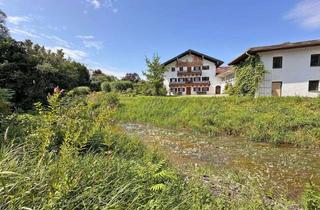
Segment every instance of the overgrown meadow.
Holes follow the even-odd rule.
[[[118,98],[113,95],[93,95],[83,99],[67,98],[61,99],[57,93],[49,99],[49,108],[36,103],[37,111],[31,114],[21,114],[14,118],[9,118],[6,122],[10,129],[3,130],[1,135],[6,137],[1,139],[0,162],[0,209],[174,209],[210,209],[213,205],[213,200],[209,192],[201,183],[191,180],[187,182],[172,169],[166,162],[153,152],[146,151],[137,139],[131,139],[122,134],[113,121],[113,115],[118,105]]]
[[[283,98],[263,97],[256,98],[246,97],[180,97],[122,97],[121,101],[124,105],[118,113],[117,118],[123,121],[146,123],[169,128],[185,129],[217,136],[224,135],[242,136],[253,141],[261,141],[270,142],[278,144],[287,143],[299,146],[320,146],[320,98],[313,98],[287,97]]]
[[[4,114],[5,118],[1,123],[0,174],[0,209],[280,209],[293,203],[289,201],[279,203],[275,201],[271,203],[266,202],[266,194],[256,185],[243,186],[236,197],[231,194],[226,187],[219,196],[212,193],[212,186],[204,181],[202,176],[183,176],[170,166],[164,158],[142,146],[139,140],[127,137],[118,125],[115,117],[125,110],[135,116],[128,102],[135,103],[142,99],[150,106],[150,100],[157,99],[158,103],[154,101],[152,105],[155,111],[150,119],[160,119],[165,110],[158,110],[157,104],[162,104],[164,100],[173,100],[158,98],[128,98],[119,104],[119,97],[113,94],[96,93],[83,97],[62,97],[59,93],[48,98],[49,106],[44,106],[39,103],[35,104],[35,111],[30,113],[16,114]],[[300,204],[307,209],[315,209],[320,206],[319,201],[319,194],[314,186],[309,186]],[[146,109],[143,113],[152,110],[144,106],[138,106],[139,110]],[[223,178],[230,181],[231,176],[227,175]],[[164,116],[161,121],[168,122]],[[200,106],[205,105],[200,100]],[[173,119],[167,114],[167,119]]]

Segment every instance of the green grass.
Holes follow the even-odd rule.
[[[198,181],[192,179],[188,182],[155,153],[147,150],[137,139],[127,138],[113,122],[113,115],[116,108],[117,101],[114,95],[96,94],[84,99],[65,98],[62,102],[55,94],[50,100],[50,107],[46,108],[37,103],[38,112],[32,115],[28,114],[19,115],[9,130],[8,141],[0,143],[0,209],[175,209],[211,209],[215,204],[208,188]]]
[[[163,158],[156,153],[145,148],[138,139],[127,137],[115,123],[114,117],[118,114],[117,107],[118,101],[116,95],[92,94],[87,97],[78,99],[67,97],[61,100],[56,94],[49,99],[49,108],[36,104],[37,112],[32,114],[22,114],[10,120],[8,137],[6,142],[0,141],[0,209],[184,209],[278,209],[291,204],[286,201],[279,203],[275,201],[270,204],[266,203],[265,193],[249,183],[245,186],[240,184],[239,192],[234,196],[227,187],[221,187],[222,191],[219,196],[212,193],[212,185],[203,182],[201,177],[194,176],[186,178],[173,169]],[[318,207],[318,192],[310,188],[305,196],[305,206]],[[227,174],[225,178],[231,182],[231,178]],[[236,176],[235,181],[241,178]]]
[[[320,146],[320,98],[314,98],[316,99],[295,97],[281,98],[261,97],[256,99],[247,97],[141,97],[121,97],[122,107],[117,113],[117,118],[123,121],[131,122],[148,123],[169,128],[182,129],[187,129],[198,132],[207,133],[211,135],[228,135],[241,136],[254,141],[263,141],[275,143],[288,143],[301,146]]]

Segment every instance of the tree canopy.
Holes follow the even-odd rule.
[[[5,13],[0,9],[0,40],[4,38],[10,37],[9,36],[9,31],[5,24],[6,20],[7,17]]]
[[[156,54],[155,54],[152,59],[146,58],[146,61],[147,71],[142,73],[146,76],[146,77],[148,81],[152,85],[154,94],[151,95],[165,95],[166,93],[166,91],[163,85],[164,78],[164,74],[166,71],[165,67],[160,63],[160,57]]]
[[[27,108],[37,101],[46,101],[47,94],[52,91],[54,87],[58,86],[67,90],[78,86],[89,85],[89,72],[85,66],[69,59],[65,59],[63,51],[59,49],[57,52],[53,52],[38,45],[34,45],[29,39],[23,42],[16,41],[11,38],[5,38],[0,41],[0,51],[2,52],[0,56],[0,88],[7,88],[15,91],[13,101],[16,105]]]
[[[128,73],[121,79],[125,81],[129,81],[135,83],[142,81],[141,80],[141,79],[139,75],[140,74],[134,73]]]

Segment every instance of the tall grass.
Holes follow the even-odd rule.
[[[119,102],[117,96],[110,94],[92,94],[87,97],[78,99],[66,97],[62,100],[59,95],[52,96],[49,100],[50,107],[45,107],[40,104],[36,104],[37,112],[33,114],[22,114],[17,116],[14,123],[9,125],[8,141],[1,141],[0,148],[0,209],[184,209],[278,209],[284,207],[284,204],[273,201],[268,203],[264,192],[248,185],[225,190],[216,195],[212,191],[217,187],[209,183],[205,183],[198,177],[185,177],[179,174],[161,157],[154,152],[146,149],[139,140],[127,137],[115,123],[114,117],[117,113]],[[306,205],[314,206],[315,194],[311,189],[305,197]]]
[[[124,121],[131,121],[145,123],[150,123],[159,126],[163,126],[172,128],[187,129],[212,135],[229,135],[242,136],[255,141],[264,141],[276,143],[289,143],[297,145],[313,145],[320,146],[320,98],[313,99],[309,98],[292,97],[282,98],[262,97],[258,98],[244,97],[217,97],[213,98],[191,97],[182,97],[178,98],[174,97],[122,97],[121,101],[123,105],[117,114],[117,118]]]
[[[138,140],[126,137],[113,123],[113,115],[117,105],[117,101],[114,95],[92,95],[85,99],[67,99],[61,100],[57,94],[50,98],[50,107],[43,107],[40,103],[36,105],[38,112],[33,115],[19,115],[17,121],[18,129],[10,128],[9,142],[1,142],[0,155],[0,209],[175,209],[210,209],[214,206],[213,198],[208,189],[199,182],[187,182],[170,167],[166,162],[153,152],[149,152],[142,146]]]

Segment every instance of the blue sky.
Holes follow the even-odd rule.
[[[320,0],[270,0],[266,1],[256,0],[0,0],[0,7],[8,16],[7,24],[13,37],[19,40],[30,39],[51,49],[63,48],[67,55],[94,68],[99,68],[106,72],[120,76],[127,72],[140,72],[145,69],[145,56],[151,57],[154,53],[158,53],[163,62],[188,49],[193,49],[217,58],[227,63],[245,50],[250,47],[280,43],[288,41],[300,41],[320,38]]]

